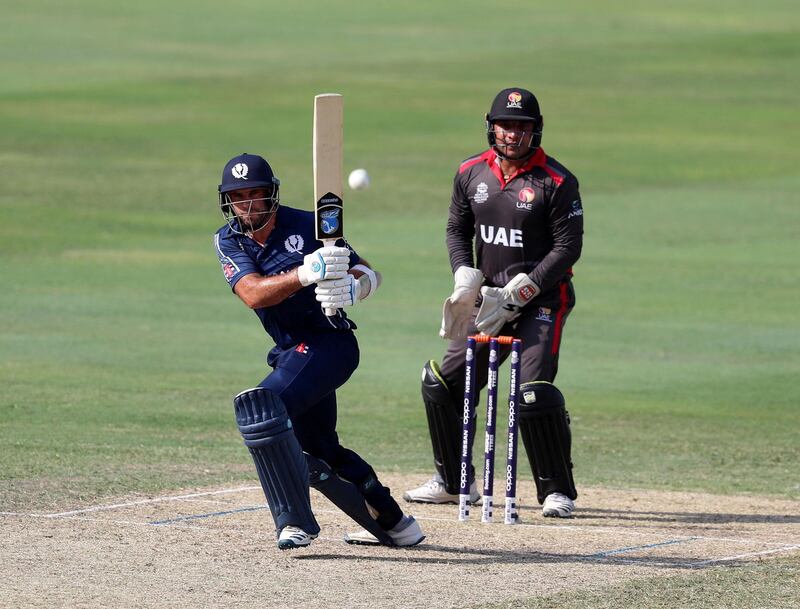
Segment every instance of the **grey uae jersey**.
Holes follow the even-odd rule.
[[[498,163],[494,150],[490,149],[463,162],[455,176],[447,226],[447,245],[453,272],[462,265],[479,268],[484,273],[486,285],[501,287],[520,272],[527,273],[543,292],[534,301],[550,300],[559,284],[571,279],[573,266],[582,253],[583,211],[577,179],[562,165],[539,148],[524,166],[506,183]],[[475,261],[473,257],[473,238],[475,242]]]

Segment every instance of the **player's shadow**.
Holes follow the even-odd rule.
[[[584,525],[591,524],[586,520],[599,519],[623,521],[669,523],[671,522],[697,524],[755,523],[760,524],[795,524],[800,523],[800,515],[794,514],[761,514],[755,513],[749,514],[733,513],[699,512],[636,511],[625,509],[606,509],[586,507],[582,506],[579,515],[580,524]]]
[[[292,557],[301,560],[352,560],[357,561],[394,562],[402,559],[403,563],[465,565],[534,564],[557,563],[601,563],[629,568],[633,566],[650,567],[662,569],[692,569],[705,567],[698,563],[698,558],[670,557],[661,557],[657,559],[645,557],[626,556],[623,561],[614,557],[595,554],[557,553],[532,551],[528,552],[511,550],[493,549],[481,549],[462,547],[454,547],[432,544],[426,544],[415,547],[392,549],[387,553],[385,548],[375,548],[382,554],[373,556],[361,554],[331,554],[333,553],[298,555]],[[729,561],[728,565],[735,564]]]

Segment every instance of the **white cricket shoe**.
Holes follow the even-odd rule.
[[[386,531],[389,536],[397,547],[408,547],[417,545],[425,539],[424,535],[419,524],[413,516],[409,515],[405,515],[395,527]],[[370,545],[380,545],[378,539],[366,530],[357,532],[344,535],[344,541],[349,544]]]
[[[293,549],[309,546],[313,539],[317,538],[317,534],[308,534],[300,528],[292,525],[288,525],[281,530],[278,541],[278,548],[282,550]]]
[[[575,507],[573,500],[561,493],[555,492],[548,495],[545,499],[542,509],[543,516],[547,517],[570,518]]]
[[[409,502],[413,502],[437,504],[445,504],[449,503],[458,504],[460,495],[448,493],[441,477],[437,474],[421,486],[404,492],[403,499]],[[470,487],[470,502],[474,505],[481,499],[481,495],[478,493],[476,481],[473,481]]]

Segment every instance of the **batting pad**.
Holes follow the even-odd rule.
[[[461,414],[456,405],[435,361],[431,360],[423,366],[421,390],[431,438],[435,466],[444,483],[447,492],[453,494],[459,493],[461,446]],[[471,434],[474,438],[474,429]]]
[[[254,461],[264,493],[275,523],[277,535],[287,524],[299,527],[309,534],[318,534],[320,529],[311,510],[308,481],[309,475],[306,459],[292,428],[285,406],[280,398],[269,390],[260,387],[243,391],[233,399],[238,427]]]
[[[520,412],[519,430],[525,446],[537,489],[537,497],[541,504],[550,493],[559,492],[574,500],[577,496],[572,474],[571,451],[571,433],[563,395],[552,383],[542,381],[521,384],[519,392]]]
[[[395,545],[391,538],[379,525],[369,511],[364,496],[354,484],[338,476],[326,462],[306,453],[310,474],[310,485],[321,493],[348,516],[374,536],[383,545],[391,546]]]

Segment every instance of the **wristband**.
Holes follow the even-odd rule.
[[[358,300],[364,300],[373,294],[377,290],[379,283],[377,274],[370,268],[362,264],[357,264],[350,269],[354,271],[359,271],[363,273],[362,277],[366,276],[369,282],[369,288],[366,294],[365,294]],[[357,278],[360,282],[361,277]]]

